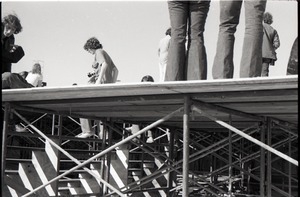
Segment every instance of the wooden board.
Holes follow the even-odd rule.
[[[2,90],[2,103],[9,102],[18,108],[22,108],[34,112],[45,112],[66,115],[74,117],[84,117],[94,119],[112,118],[122,121],[150,123],[161,118],[173,111],[183,106],[185,96],[189,96],[195,105],[215,117],[225,121],[229,120],[229,114],[232,114],[232,121],[244,127],[255,122],[251,117],[271,117],[297,125],[298,125],[298,75],[293,76],[265,78],[224,79],[220,80],[184,81],[157,83],[146,82],[140,83],[124,83],[83,86],[50,87],[23,89]],[[191,127],[209,128],[220,127],[200,114],[193,111],[191,123]],[[171,126],[178,126],[182,125],[182,113],[180,113],[164,124]],[[239,112],[246,116],[238,116]]]

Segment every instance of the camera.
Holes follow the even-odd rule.
[[[87,75],[89,78],[94,76],[96,73],[94,72],[89,72]]]

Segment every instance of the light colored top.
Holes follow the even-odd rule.
[[[168,52],[170,43],[171,36],[170,35],[166,35],[165,37],[160,40],[159,47],[159,63],[162,64],[162,65],[167,63]]]
[[[35,87],[40,87],[42,86],[43,76],[39,74],[35,73],[34,75],[32,72],[29,72],[26,78],[26,81],[31,84]]]

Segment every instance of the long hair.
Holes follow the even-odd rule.
[[[19,19],[16,15],[10,14],[6,16],[5,16],[2,21],[2,22],[5,26],[7,24],[11,25],[17,29],[15,31],[14,34],[17,34],[22,31],[22,28],[21,23]]]
[[[98,48],[102,49],[103,48],[102,45],[96,37],[91,37],[93,38],[88,39],[85,44],[84,47],[84,49],[88,51],[90,49],[100,49]]]
[[[42,75],[41,69],[41,65],[39,63],[35,63],[32,68],[32,71],[31,71],[34,75],[36,73]]]

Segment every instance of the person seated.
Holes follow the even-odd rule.
[[[33,86],[26,81],[24,77],[26,76],[26,71],[24,71],[20,73],[16,73],[4,72],[2,75],[2,89],[10,89],[27,88],[32,88]],[[17,132],[25,132],[28,130],[19,124],[15,124],[16,120],[15,116],[9,120],[9,125],[8,123],[9,130],[11,130]]]
[[[26,81],[31,84],[35,87],[42,87],[43,77],[41,69],[41,65],[39,63],[35,63],[32,68],[32,69],[28,74],[26,77]]]
[[[27,82],[25,78],[24,78],[18,73],[17,73],[6,72],[2,73],[2,89],[11,89],[26,88],[30,88],[34,87],[33,85]]]

